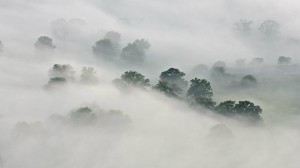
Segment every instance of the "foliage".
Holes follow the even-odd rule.
[[[92,46],[93,53],[98,56],[100,56],[107,59],[112,59],[115,55],[116,57],[117,52],[113,44],[110,39],[102,39],[98,41],[93,45],[95,46]]]
[[[247,117],[250,117],[256,119],[261,119],[260,114],[261,112],[262,114],[262,110],[260,106],[254,105],[254,103],[244,100],[246,101],[239,101],[239,102],[237,105],[236,103],[234,108],[237,114]]]
[[[166,82],[170,85],[176,84],[174,85],[176,85],[181,89],[183,90],[184,89],[187,87],[188,83],[183,77],[185,76],[185,73],[182,72],[175,68],[169,68],[168,70],[161,73],[160,78],[161,81]]]
[[[213,96],[213,92],[210,83],[205,79],[201,79],[195,78],[191,80],[191,84],[187,92],[187,96],[190,97],[195,98],[202,97],[207,98],[211,98]]]
[[[167,95],[167,96],[174,97],[178,97],[179,93],[180,95],[182,91],[182,89],[181,89],[175,84],[169,84],[168,82],[160,81],[159,82],[159,83],[153,87],[155,89]]]
[[[147,40],[143,39],[137,39],[132,43],[128,43],[126,47],[123,48],[121,54],[121,58],[126,61],[133,63],[143,63],[145,59],[145,50],[149,49],[150,48],[150,44]]]
[[[71,120],[72,121],[79,124],[92,124],[96,122],[97,118],[97,117],[92,111],[89,107],[82,107],[78,109],[72,112],[71,112],[70,116]]]
[[[252,87],[250,86],[255,86],[257,83],[257,81],[255,77],[251,75],[247,75],[243,77],[241,81],[241,85],[243,86]]]
[[[292,59],[290,57],[280,56],[279,56],[278,60],[278,64],[281,65],[289,65],[290,64]]]
[[[52,43],[52,39],[50,37],[46,36],[40,36],[35,43],[35,47],[38,49],[42,50],[46,50],[50,51],[55,49],[55,47]]]
[[[266,37],[269,38],[273,38],[279,35],[279,30],[280,24],[273,20],[267,20],[263,22],[260,26],[258,30]]]
[[[216,102],[210,97],[197,97],[195,100],[196,103],[201,106],[208,109],[213,110],[216,104]]]
[[[235,101],[227,100],[229,101],[225,101],[218,104],[215,109],[216,111],[217,112],[223,115],[230,116],[231,116],[236,114],[235,109]]]
[[[150,86],[150,80],[145,78],[142,74],[135,71],[126,71],[125,73],[121,75],[121,79],[117,79],[113,81],[117,86],[121,86],[124,87],[129,86],[133,86],[143,88]]]
[[[74,76],[75,72],[72,66],[67,64],[54,64],[52,68],[49,70],[49,74],[50,78],[64,78],[68,80],[72,80],[71,81],[75,80],[75,77]]]
[[[98,78],[95,76],[96,72],[93,67],[83,67],[82,70],[82,72],[80,76],[81,78],[81,82],[90,84],[94,84],[98,83]]]

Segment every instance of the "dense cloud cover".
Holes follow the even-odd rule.
[[[196,167],[232,167],[245,168],[252,167],[299,168],[300,140],[299,92],[300,88],[300,42],[298,1],[294,0],[283,1],[277,0],[250,1],[224,0],[213,2],[206,0],[173,1],[159,0],[146,1],[139,0],[0,0],[0,141],[0,168],[26,168],[39,167],[48,168],[101,167],[105,168],[116,167],[132,168],[145,167],[153,168]],[[210,81],[213,92],[209,97],[218,103],[228,100],[250,100],[264,109],[261,115],[263,122],[259,124],[251,124],[238,117],[227,117],[214,113],[212,109],[191,106],[185,96],[188,91],[187,83],[196,77]],[[159,75],[172,67],[182,71],[180,80],[186,85],[167,96],[157,91],[161,85],[169,89],[175,88],[158,82],[169,81]],[[145,75],[144,87],[118,87],[115,82],[122,79],[122,74],[130,69]],[[176,98],[169,97],[176,94]]]

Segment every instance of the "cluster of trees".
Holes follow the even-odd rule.
[[[133,42],[132,43],[128,43],[127,46],[126,46],[121,49],[120,41],[121,39],[121,34],[117,32],[113,31],[108,31],[103,38],[95,42],[96,43],[92,46],[92,50],[95,55],[106,60],[112,61],[119,58],[124,61],[127,62],[134,64],[140,64],[144,62],[146,58],[146,51],[150,48],[150,44],[147,40],[143,39],[137,39]],[[40,36],[34,44],[37,49],[43,51],[53,51],[57,47],[53,44],[53,40],[50,37],[46,36]]]
[[[107,111],[99,108],[95,108],[86,106],[85,107],[81,107],[75,110],[71,111],[68,117],[69,122],[78,125],[98,125],[108,127],[122,127],[122,128],[132,122],[129,116],[125,115],[122,111],[118,110],[111,110]]]
[[[280,34],[280,32],[279,27],[280,29],[280,24],[273,20],[268,19],[270,20],[266,20],[260,24],[260,25],[257,29],[257,30],[262,36],[266,38],[271,39],[278,37]],[[254,30],[252,27],[253,21],[244,19],[241,19],[239,22],[235,23],[235,29],[240,35],[247,36],[253,34]]]
[[[104,38],[99,40],[92,46],[93,52],[96,56],[98,56],[107,60],[113,60],[118,58],[118,55],[122,60],[135,64],[140,64],[144,62],[146,55],[146,50],[150,48],[150,44],[147,40],[143,39],[138,39],[131,43],[128,43],[121,51],[120,48],[120,39],[121,35],[117,32],[111,31],[104,36]]]
[[[68,82],[74,82],[75,80],[75,71],[71,65],[67,64],[54,64],[52,68],[50,68],[48,72],[50,80],[46,86],[46,88],[48,88],[59,85],[65,84]],[[81,73],[80,78],[80,82],[86,84],[97,84],[98,82],[98,78],[97,78],[95,69],[92,67],[83,67]]]
[[[184,78],[185,75],[186,74],[175,68],[171,68],[161,73],[160,79],[156,85],[151,88],[158,91],[168,96],[181,99],[186,101],[195,106],[199,106],[204,108],[209,109],[219,114],[227,116],[241,116],[246,118],[253,119],[256,121],[260,121],[261,119],[260,114],[262,113],[262,109],[258,106],[251,102],[246,100],[244,101],[240,101],[237,103],[231,100],[225,101],[218,104],[213,100],[213,91],[210,83],[205,79],[201,79],[195,78],[190,81],[190,85]],[[122,75],[120,79],[113,80],[117,86],[122,86],[122,88],[131,86],[140,88],[145,89],[150,86],[150,81],[141,74],[135,71],[127,71]],[[253,77],[251,76],[246,76],[244,81],[251,81]]]

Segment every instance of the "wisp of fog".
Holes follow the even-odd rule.
[[[300,168],[300,162],[300,39],[299,2],[295,0],[256,0],[252,1],[224,0],[217,1],[201,0],[151,0],[25,0],[0,0],[0,168],[200,168]]]

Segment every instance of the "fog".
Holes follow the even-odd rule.
[[[37,167],[50,168],[77,168],[88,167],[113,168],[117,167],[128,168],[148,167],[153,168],[184,168],[188,167],[231,168],[266,168],[298,168],[300,164],[300,112],[299,96],[300,86],[300,42],[298,1],[294,0],[283,1],[279,0],[248,1],[224,0],[214,2],[201,0],[176,0],[171,2],[164,0],[99,0],[0,0],[0,140],[0,168],[33,168]],[[194,78],[206,79],[210,82],[213,92],[212,98],[216,103],[214,108],[196,105],[197,101],[187,96],[191,82],[174,97],[154,89],[158,82],[162,81],[161,73],[173,67],[185,73],[183,78],[188,82]],[[246,118],[238,115],[230,117],[217,113],[217,105],[227,100],[240,101],[248,100],[261,107],[262,111],[259,122],[251,122]],[[145,88],[132,86],[121,87],[116,84],[116,79],[122,82],[126,82],[121,75],[130,70],[143,74],[150,81]],[[67,71],[58,73],[53,70],[55,64],[72,66]],[[95,72],[88,73],[86,82],[83,73],[82,67],[93,67]],[[104,47],[97,51],[97,40],[100,45],[113,46],[114,53]],[[266,21],[273,26],[264,33],[262,24]],[[131,52],[130,47],[137,45],[143,49]],[[42,49],[48,36],[52,41]],[[137,54],[140,60],[129,56]],[[240,26],[248,22],[250,26]],[[40,41],[38,37],[47,37]],[[37,42],[42,42],[42,48]]]

